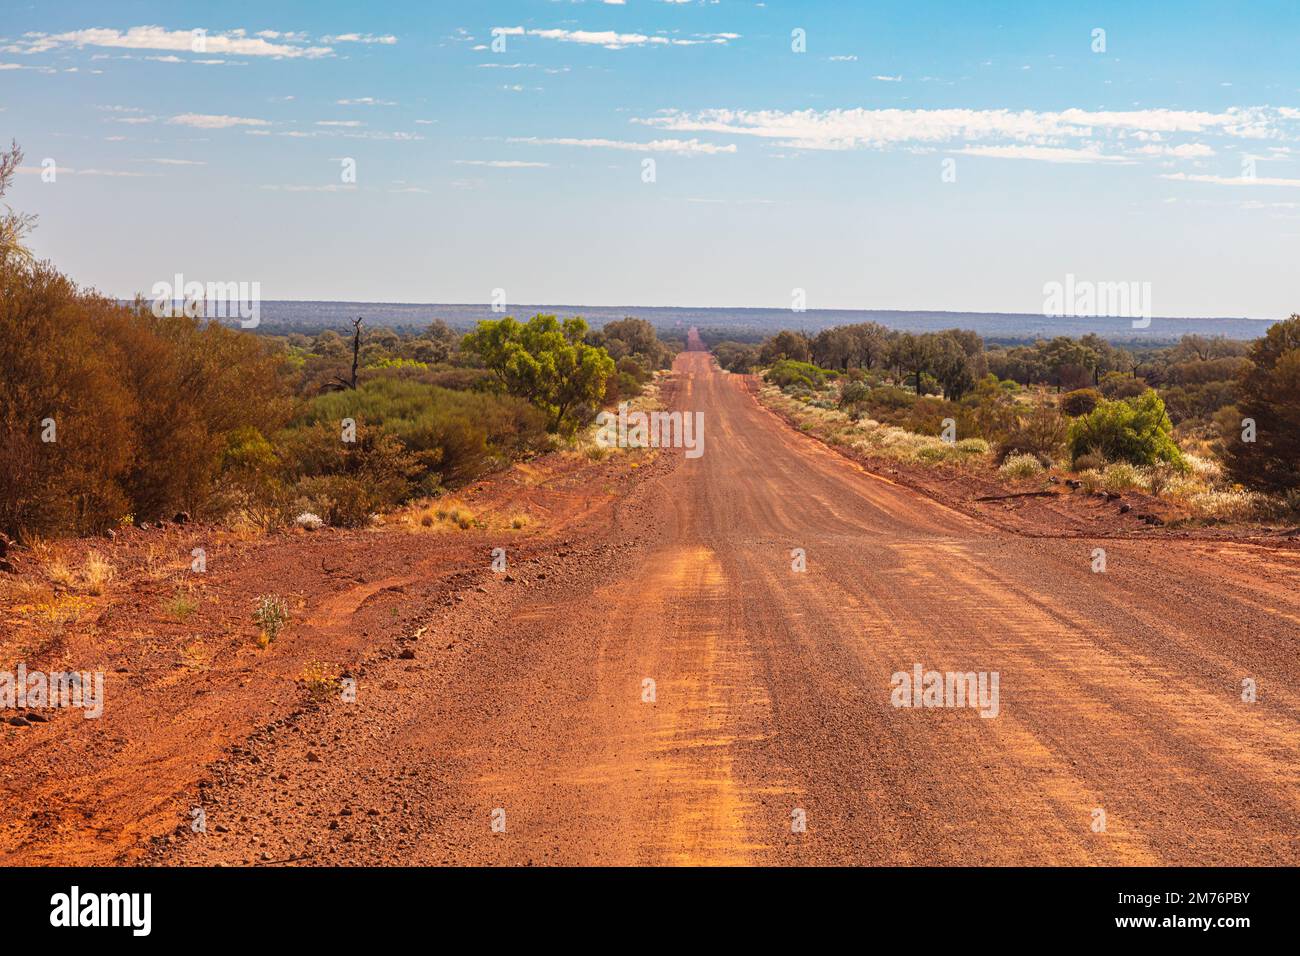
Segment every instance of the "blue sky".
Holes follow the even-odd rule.
[[[0,135],[25,147],[25,169],[7,201],[41,217],[32,245],[84,284],[125,296],[179,273],[201,281],[260,281],[263,298],[486,302],[500,288],[508,301],[608,305],[789,306],[794,288],[806,289],[807,307],[1041,312],[1044,285],[1072,274],[1083,280],[1149,282],[1155,314],[1285,317],[1300,306],[1300,4],[802,3],[522,0],[494,3],[0,2]],[[344,160],[355,161],[355,182],[343,181]]]

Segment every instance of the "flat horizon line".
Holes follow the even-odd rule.
[[[1077,315],[1058,316],[1035,312],[912,308],[904,309],[862,308],[810,308],[797,312],[779,306],[699,306],[627,304],[519,303],[498,314],[507,315],[519,309],[541,308],[556,309],[647,310],[758,312],[789,312],[793,315],[820,313],[857,313],[896,314],[1017,316],[1041,319],[1096,319],[1126,321],[1139,316]],[[417,302],[388,300],[316,299],[263,299],[265,303],[404,306],[419,307],[448,307],[474,309],[491,309],[491,303],[475,302]],[[1237,316],[1222,315],[1204,316],[1174,315],[1153,315],[1151,320],[1278,322],[1285,318],[1259,318],[1241,315]]]

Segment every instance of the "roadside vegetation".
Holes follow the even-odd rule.
[[[759,343],[717,342],[712,346],[721,368],[762,374],[761,399],[825,441],[865,455],[924,465],[944,464],[995,472],[1005,479],[1047,484],[1065,477],[1087,491],[1137,490],[1166,499],[1188,517],[1209,520],[1294,520],[1300,516],[1300,316],[1292,316],[1252,343],[1190,335],[1156,347],[1122,348],[1096,337],[1060,338],[1021,345],[986,345],[975,333],[963,330],[918,334],[892,331],[872,323],[827,329],[813,336],[787,329]]]
[[[33,220],[5,208],[0,217],[0,512],[0,534],[22,539],[99,533],[122,525],[193,519],[224,521],[255,535],[276,527],[364,526],[377,514],[415,500],[434,499],[515,460],[568,444],[602,407],[637,396],[674,355],[648,322],[630,318],[591,331],[581,319],[537,316],[524,323],[508,317],[479,323],[467,336],[434,319],[422,330],[369,329],[360,318],[350,330],[267,335],[183,315],[157,318],[142,297],[128,306],[79,286],[49,263],[34,261],[23,244]],[[22,154],[16,149],[0,153],[0,196],[8,186]]]

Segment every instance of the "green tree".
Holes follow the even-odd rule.
[[[1243,372],[1239,385],[1238,412],[1225,435],[1225,459],[1230,475],[1249,486],[1277,492],[1300,488],[1300,314],[1293,314],[1288,320],[1274,324],[1263,337],[1255,341],[1249,353],[1250,364]],[[1246,418],[1254,423],[1254,442],[1242,441]]]
[[[1172,437],[1172,426],[1163,401],[1153,389],[1121,401],[1100,401],[1092,412],[1075,419],[1070,426],[1067,438],[1072,460],[1087,454],[1098,454],[1111,461],[1125,461],[1138,465],[1149,465],[1162,461],[1183,468],[1186,463]]]
[[[803,332],[783,330],[764,342],[760,350],[760,365],[770,365],[782,359],[789,359],[800,362],[810,362],[811,352],[807,336]]]
[[[587,325],[580,317],[561,322],[553,315],[536,315],[525,325],[508,316],[499,320],[484,320],[464,339],[464,348],[476,353],[506,391],[530,401],[547,415],[549,431],[572,434],[588,410],[596,405],[605,393],[606,381],[615,371],[615,362],[604,349],[586,343]]]

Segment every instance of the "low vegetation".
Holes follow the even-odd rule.
[[[316,333],[262,334],[183,315],[158,318],[142,298],[128,306],[77,285],[48,262],[35,262],[21,243],[33,220],[10,211],[0,216],[0,531],[20,540],[102,532],[128,523],[168,521],[178,514],[228,523],[240,535],[254,536],[281,527],[362,526],[379,514],[411,501],[438,497],[496,469],[567,442],[601,407],[637,396],[674,355],[647,321],[629,318],[590,331],[582,319],[537,316],[524,323],[509,317],[482,322],[466,336],[435,320],[421,330],[368,329],[360,318],[345,336],[330,328]],[[0,195],[6,188],[20,156],[16,149],[0,153]]]
[[[719,341],[714,347],[720,365],[734,372],[761,371],[763,400],[831,444],[898,461],[989,468],[1010,479],[1041,479],[1051,470],[1074,476],[1084,490],[1137,490],[1171,500],[1192,517],[1216,520],[1293,520],[1300,515],[1300,316],[1291,316],[1252,344],[1187,335],[1175,343],[1137,349],[1120,348],[1093,336],[1044,340],[1030,345],[986,346],[977,334],[962,330],[921,334],[894,332],[872,323],[827,329],[812,337],[789,329],[756,344]]]

